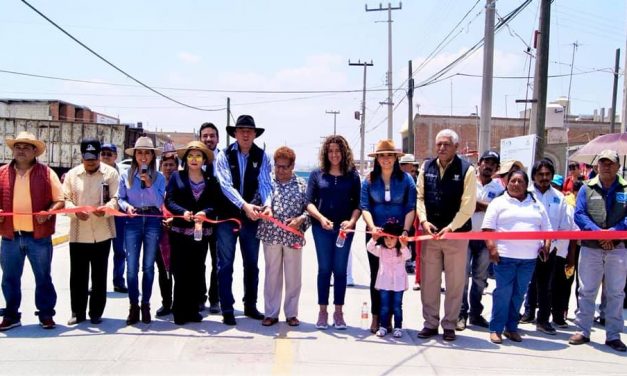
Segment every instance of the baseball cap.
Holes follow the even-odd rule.
[[[80,148],[82,156],[84,160],[88,160],[99,159],[99,154],[101,150],[101,144],[99,140],[95,139],[84,139],[81,143]]]
[[[607,149],[602,151],[597,155],[597,160],[607,159],[612,161],[613,162],[618,164],[619,162],[619,157],[617,152],[613,150]]]
[[[101,150],[109,150],[117,154],[117,146],[114,144],[110,143],[106,143],[102,145]]]
[[[484,152],[479,160],[479,162],[480,162],[485,159],[492,159],[496,161],[498,163],[500,163],[500,155],[496,151],[488,150]]]
[[[564,182],[564,178],[562,175],[556,174],[555,174],[551,183],[559,186],[562,187]]]

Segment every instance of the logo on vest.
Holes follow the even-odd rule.
[[[425,173],[425,177],[432,178],[437,178],[438,176],[438,175],[431,173]]]
[[[616,201],[619,203],[627,203],[627,193],[623,192],[617,192],[616,195]]]
[[[460,175],[458,174],[454,174],[453,177],[453,181],[460,181]]]
[[[258,162],[253,162],[252,164],[253,168],[257,168]]]

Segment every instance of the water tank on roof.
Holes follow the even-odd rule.
[[[564,123],[565,112],[563,106],[559,104],[547,104],[546,115],[545,128],[564,128]]]

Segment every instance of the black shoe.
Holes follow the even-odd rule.
[[[420,331],[419,331],[417,335],[419,339],[420,338],[425,339],[434,336],[438,335],[438,329],[433,329],[425,327]]]
[[[265,317],[264,316],[261,312],[258,311],[256,307],[252,307],[250,308],[246,308],[244,312],[245,316],[257,320],[261,320]]]
[[[203,316],[199,313],[194,313],[196,314],[192,314],[189,318],[189,321],[192,322],[202,322],[203,318]]]
[[[76,325],[86,320],[86,317],[83,315],[78,315],[80,316],[75,315],[71,315],[73,316],[68,320],[67,325]]]
[[[594,318],[594,322],[598,323],[601,326],[605,326],[605,318],[598,316]]]
[[[456,335],[455,330],[449,329],[444,329],[443,334],[443,340],[448,341],[453,341],[456,339]]]
[[[456,325],[455,330],[460,331],[462,331],[466,329],[466,325],[467,319],[466,317],[459,317]]]
[[[156,312],[156,316],[159,317],[167,316],[168,315],[172,313],[171,308],[170,310],[169,306],[161,306]]]
[[[523,324],[526,324],[535,322],[535,316],[531,314],[527,313],[524,313],[520,319],[519,322]]]
[[[610,346],[613,350],[621,352],[626,352],[627,350],[627,348],[625,344],[619,339],[614,339],[616,340],[606,341],[605,344],[609,346]]]
[[[220,306],[218,302],[214,302],[216,303],[210,303],[209,309],[209,313],[214,314],[219,314],[221,311]]]
[[[233,313],[224,313],[223,316],[223,320],[222,320],[225,325],[234,326],[236,325],[236,321]]]
[[[470,325],[477,326],[485,328],[489,328],[489,323],[483,316],[479,315],[480,316],[471,316],[469,319],[469,321]]]
[[[199,302],[198,308],[198,312],[202,312],[206,310],[207,308],[204,303],[204,302],[200,303]]]
[[[96,325],[102,323],[102,321],[103,321],[101,317],[92,317],[90,320],[91,323]]]
[[[546,334],[552,335],[556,335],[556,331],[553,327],[549,322],[539,322],[535,325],[537,330]]]
[[[123,293],[128,293],[128,288],[124,286],[114,286],[114,292]]]
[[[563,328],[568,328],[568,323],[562,318],[554,318],[553,321],[553,325],[559,328],[565,329]]]

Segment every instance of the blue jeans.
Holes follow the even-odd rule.
[[[502,333],[504,329],[510,332],[515,332],[518,330],[519,312],[536,264],[536,259],[518,259],[501,257],[499,263],[495,265],[494,269],[496,282],[496,287],[493,293],[493,303],[492,316],[490,322],[490,332]]]
[[[403,313],[402,312],[402,300],[404,291],[379,290],[381,301],[380,322],[380,326],[386,328],[390,326],[390,315],[394,314],[394,328],[402,328]]]
[[[125,287],[124,273],[126,260],[126,253],[124,245],[125,239],[125,224],[127,219],[124,217],[114,217],[116,232],[116,237],[112,239],[113,249],[113,283],[114,287]]]
[[[237,239],[239,238],[240,248],[242,254],[244,273],[244,297],[243,299],[245,308],[255,308],[257,301],[259,276],[258,259],[260,243],[256,236],[258,225],[258,221],[251,221],[247,219],[242,219],[242,226],[239,232],[233,232],[237,225],[231,222],[226,222],[218,224],[216,229],[218,264],[218,285],[221,309],[223,314],[233,314],[233,309],[234,299],[232,290],[233,270]]]
[[[627,278],[627,249],[619,248],[608,251],[582,246],[579,258],[579,292],[575,323],[581,333],[589,339],[595,310],[595,302],[601,282],[604,281],[606,301],[604,309],[606,337],[607,341],[619,339],[623,328],[623,308],[625,279]]]
[[[139,259],[143,243],[142,272],[142,304],[149,304],[151,296],[154,277],[154,266],[161,233],[161,218],[151,217],[137,217],[133,218],[127,218],[125,233],[125,246],[127,253],[127,279],[129,294],[129,300],[131,304],[138,304],[139,300]]]
[[[0,264],[3,272],[2,279],[2,289],[6,302],[5,317],[18,320],[22,317],[19,309],[21,302],[21,277],[23,272],[25,257],[28,257],[35,279],[35,302],[40,318],[49,318],[55,315],[55,308],[57,297],[51,278],[52,244],[51,236],[40,239],[34,239],[32,234],[16,235],[13,240],[2,237],[0,253]]]
[[[329,231],[324,229],[316,222],[312,224],[312,230],[318,263],[317,287],[318,293],[318,305],[329,305],[330,281],[332,274],[334,278],[334,305],[344,305],[347,279],[347,266],[350,248],[352,243],[354,233],[348,233],[343,247],[339,248],[335,245],[339,230],[333,230]]]
[[[489,252],[485,246],[485,242],[481,241],[480,242],[471,240],[469,243],[467,266],[467,276],[465,282],[462,304],[459,316],[466,318],[469,316],[474,318],[481,315],[484,308],[481,302],[483,293],[487,285],[488,271],[490,262],[489,257]],[[469,296],[469,276],[472,281]]]

